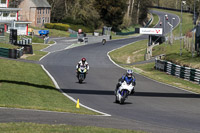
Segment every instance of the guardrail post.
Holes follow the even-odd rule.
[[[164,72],[168,73],[168,74],[172,75],[185,79],[189,81],[193,81],[198,83],[199,85],[200,83],[200,70],[198,69],[194,69],[187,67],[185,67],[174,64],[173,63],[161,60],[160,60],[156,58],[155,61],[155,69],[157,69],[163,71],[163,66],[164,68]],[[163,65],[164,63],[164,67]]]
[[[185,67],[181,67],[180,72],[180,78],[184,78],[185,76]]]
[[[190,79],[191,81],[195,81],[195,74],[196,70],[195,69],[191,69],[190,72]]]
[[[176,66],[177,65],[173,64],[171,66],[171,75],[175,76]]]

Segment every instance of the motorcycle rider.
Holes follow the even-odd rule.
[[[83,57],[81,60],[81,62],[80,60],[76,66],[76,70],[77,74],[78,77],[78,70],[80,67],[81,66],[87,67],[86,68],[88,73],[89,67],[89,65],[87,61],[86,62],[86,58]]]
[[[118,84],[116,85],[115,94],[116,95],[119,88],[124,81],[128,84],[131,84],[131,82],[134,87],[136,84],[136,80],[134,76],[133,75],[133,71],[129,69],[128,69],[126,73],[127,74],[125,74],[118,80]],[[134,94],[135,90],[134,92],[134,88],[131,93],[132,94]]]

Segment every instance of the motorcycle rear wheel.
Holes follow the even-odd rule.
[[[79,80],[80,85],[83,81],[84,80]]]

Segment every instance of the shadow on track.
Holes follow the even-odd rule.
[[[49,89],[58,91],[59,90],[51,86],[43,85],[35,84],[27,82],[19,81],[3,80],[0,80],[0,83],[8,83],[12,84],[23,85],[35,87],[40,88]]]
[[[114,89],[113,91],[103,90],[87,90],[73,89],[62,89],[62,91],[66,92],[64,93],[69,93],[82,94],[86,94],[101,95],[114,95]]]
[[[78,81],[74,83],[81,84],[86,84],[88,83],[83,81],[82,83],[79,83]]]
[[[163,97],[174,98],[172,97],[177,98],[200,98],[200,95],[196,94],[188,93],[169,93],[153,92],[135,92],[134,95],[130,95],[130,96],[134,96],[149,97]],[[107,90],[89,90],[73,89],[61,89],[66,93],[82,94],[98,95],[114,95],[114,89],[113,91]]]
[[[158,92],[135,92],[134,96],[138,96],[151,97],[167,97],[172,98],[170,97],[179,98],[200,98],[200,95],[196,94],[188,93],[166,93],[162,92],[164,93]]]

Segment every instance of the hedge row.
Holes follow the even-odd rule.
[[[68,24],[56,23],[46,23],[45,26],[45,28],[51,29],[55,29],[59,30],[68,31],[68,30],[70,26]]]
[[[82,31],[86,33],[90,33],[94,32],[94,29],[92,28],[86,27],[81,25],[77,25],[69,24],[71,25],[59,23],[46,23],[45,26],[45,28],[51,29],[55,29],[59,30],[68,31],[69,28],[73,30],[78,32],[78,29],[82,29]]]
[[[71,24],[70,27],[72,30],[77,31],[79,30],[77,29],[82,29],[83,32],[88,33],[93,33],[94,31],[95,30],[91,27],[86,27],[82,25],[75,25]]]

